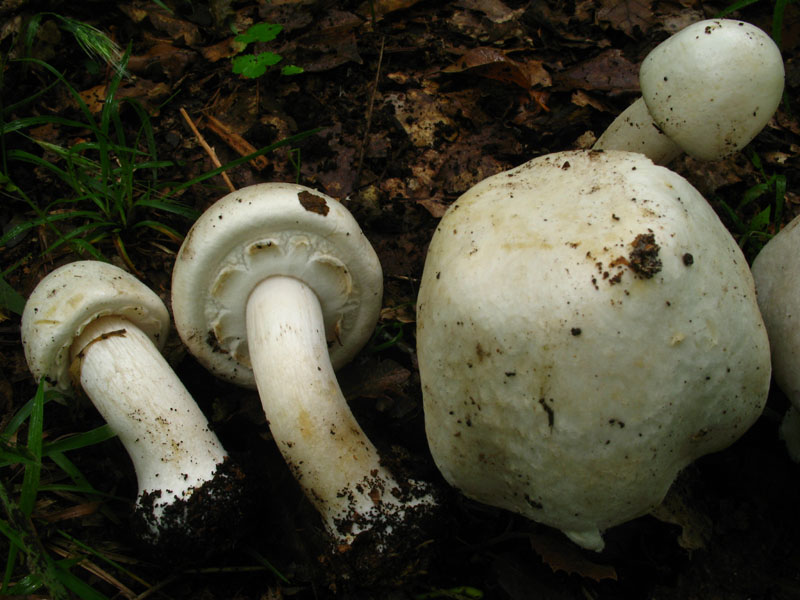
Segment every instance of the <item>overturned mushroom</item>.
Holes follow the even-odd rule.
[[[510,510],[559,529],[579,545],[592,550],[603,549],[602,531],[648,512],[661,501],[678,472],[697,457],[727,447],[747,430],[764,408],[770,376],[769,349],[747,264],[737,245],[702,196],[684,179],[637,153],[585,151],[549,154],[482,181],[455,201],[441,220],[428,251],[418,299],[417,345],[428,439],[435,462],[446,479],[470,498]]]
[[[741,149],[761,131],[778,107],[784,86],[784,69],[780,51],[770,37],[760,29],[750,24],[736,20],[712,19],[692,24],[658,45],[643,61],[640,71],[641,97],[620,115],[598,139],[594,149],[635,151],[642,153],[658,164],[666,164],[683,152],[701,160],[716,160]]]
[[[376,254],[349,212],[334,199],[300,185],[275,183],[251,186],[227,195],[209,208],[193,226],[180,250],[173,273],[172,298],[176,328],[190,351],[217,376],[241,385],[257,387],[273,437],[294,474],[339,546],[348,546],[363,534],[371,536],[378,548],[384,548],[387,536],[401,535],[413,528],[416,520],[430,512],[434,502],[424,485],[410,481],[400,482],[386,468],[376,450],[354,418],[336,380],[334,369],[351,360],[370,336],[379,314],[382,297],[382,272]]]
[[[793,460],[800,462],[800,217],[796,217],[767,243],[754,260],[752,270],[756,286],[758,302],[767,329],[771,348],[774,380],[787,397],[791,404],[782,424],[780,433]]]
[[[120,439],[134,464],[139,490],[135,515],[144,540],[169,552],[173,550],[195,554],[198,543],[224,546],[236,530],[242,493],[241,473],[228,461],[226,453],[196,403],[160,353],[169,328],[169,313],[158,296],[129,273],[101,261],[80,261],[64,265],[47,275],[32,292],[22,316],[22,342],[32,375],[61,390],[81,388]]]

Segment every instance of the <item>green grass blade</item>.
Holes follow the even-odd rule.
[[[8,310],[18,315],[22,314],[26,301],[24,297],[20,294],[0,275],[0,310]]]
[[[727,6],[726,8],[714,15],[714,18],[722,18],[734,12],[746,7],[759,1],[760,0],[739,0]]]
[[[74,561],[58,561],[56,564],[56,575],[60,583],[83,600],[110,600],[107,596],[98,591],[69,571],[65,562],[68,564]]]
[[[41,115],[30,117],[22,117],[7,123],[3,123],[0,127],[0,134],[3,135],[26,129],[47,125],[58,125],[79,128],[87,128],[86,123],[54,115]]]
[[[96,557],[100,560],[133,579],[150,588],[150,584],[143,580],[132,572],[119,563],[109,558],[98,552],[86,544],[70,535],[66,532],[60,529],[59,528],[58,533],[71,542],[86,552]]]
[[[44,444],[41,451],[42,456],[49,456],[54,453],[61,453],[94,445],[103,442],[116,436],[110,426],[106,424],[86,432],[73,435],[57,441]]]
[[[774,43],[780,48],[782,41],[782,36],[784,21],[784,15],[786,7],[791,0],[776,0],[773,10],[772,30],[771,33]]]
[[[10,420],[3,431],[1,435],[7,439],[16,433],[22,425],[30,416],[33,410],[35,397],[27,401]],[[61,394],[52,390],[45,390],[43,401],[45,404]]]
[[[165,224],[154,221],[147,220],[138,222],[133,228],[147,227],[163,235],[176,242],[182,242],[184,238],[183,234],[182,234],[173,228]]]
[[[42,444],[44,395],[44,379],[42,378],[39,383],[33,402],[32,410],[28,422],[27,450],[33,455],[34,462],[26,465],[19,504],[20,510],[26,517],[30,517],[37,496],[41,470]]]
[[[268,153],[278,148],[285,146],[290,145],[317,133],[322,128],[316,128],[283,139],[270,145],[263,147],[256,151],[250,154],[237,159],[185,182],[177,184],[173,189],[173,193],[182,190],[204,181],[221,173],[242,164],[250,161],[257,157]]]
[[[29,550],[22,537],[6,520],[0,518],[0,531],[17,549],[27,553]]]
[[[200,211],[178,202],[149,197],[138,199],[135,206],[149,208],[166,212],[180,216],[190,220],[195,220],[200,216]]]
[[[33,594],[43,586],[41,578],[33,574],[29,574],[17,581],[8,591],[8,595],[23,596]]]
[[[82,126],[89,129],[96,135],[100,135],[100,130],[95,120],[91,111],[81,96],[79,92],[72,87],[62,73],[46,62],[36,58],[29,57],[23,58],[13,59],[12,62],[22,62],[34,64],[50,72],[59,82],[63,83],[70,95],[77,105],[86,120]]]

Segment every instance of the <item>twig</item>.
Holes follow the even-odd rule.
[[[241,156],[245,156],[254,153],[258,150],[241,136],[230,130],[230,128],[212,115],[207,115],[207,127],[218,136],[231,148]],[[257,157],[249,162],[255,169],[262,170],[268,166],[268,161],[264,155]]]
[[[200,144],[205,150],[216,167],[220,167],[222,166],[215,152],[205,140],[184,108],[182,106],[179,111],[184,118]],[[236,189],[226,173],[222,171],[221,175],[226,184],[231,192],[235,191]]]
[[[376,72],[368,107],[366,118],[366,126],[360,149],[355,179],[356,185],[359,183],[361,175],[366,146],[367,145],[370,132],[375,97],[377,93],[377,89],[382,67],[382,62],[384,51],[385,41],[385,37],[382,37]]]

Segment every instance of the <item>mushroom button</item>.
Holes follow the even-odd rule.
[[[447,481],[472,499],[510,510],[559,529],[579,545],[594,550],[603,549],[603,530],[646,513],[659,504],[679,471],[697,457],[727,447],[743,434],[763,410],[770,379],[769,347],[747,264],[734,240],[701,195],[683,178],[637,153],[580,151],[547,155],[482,181],[459,198],[444,216],[428,250],[417,305],[417,344],[427,435],[434,460]]]
[[[741,149],[761,131],[778,107],[784,86],[784,68],[780,51],[770,37],[760,29],[750,24],[735,20],[713,19],[692,24],[657,46],[643,61],[640,71],[641,97],[620,115],[601,136],[595,145],[594,149],[639,151],[658,164],[666,164],[683,152],[701,160],[716,160]]]
[[[792,459],[800,463],[800,217],[796,217],[767,243],[754,260],[752,270],[756,286],[758,302],[766,325],[771,347],[774,381],[790,400],[790,407],[783,421],[780,432]]]
[[[191,553],[199,541],[224,545],[233,532],[241,494],[241,473],[227,461],[226,453],[198,406],[161,354],[169,327],[169,313],[160,298],[132,275],[112,265],[97,261],[80,261],[64,265],[46,276],[31,293],[22,316],[22,341],[30,370],[37,379],[43,378],[47,384],[64,391],[80,387],[121,440],[135,467],[139,490],[135,515],[143,539],[169,552],[180,548]],[[224,530],[215,526],[223,515],[227,520]]]
[[[370,531],[380,548],[385,536],[403,532],[406,525],[433,507],[433,499],[423,484],[396,480],[354,418],[339,387],[334,370],[353,358],[370,336],[379,315],[382,297],[382,272],[376,254],[351,214],[337,201],[311,189],[294,184],[270,183],[251,186],[227,195],[209,208],[192,227],[179,253],[173,274],[172,299],[176,328],[190,351],[215,375],[241,385],[257,387],[271,432],[287,463],[339,546],[351,544],[360,533]]]

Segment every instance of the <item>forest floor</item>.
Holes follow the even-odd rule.
[[[655,45],[684,26],[727,10],[728,2],[624,0],[500,0],[335,2],[323,0],[166,1],[169,11],[150,1],[0,2],[3,122],[27,124],[4,135],[0,221],[4,233],[38,218],[30,201],[50,217],[81,208],[78,192],[40,163],[21,160],[23,150],[64,167],[66,159],[52,149],[92,143],[92,130],[53,119],[23,121],[47,115],[79,121],[88,119],[66,84],[79,93],[88,111],[100,122],[114,72],[89,60],[56,14],[94,24],[132,53],[114,98],[136,100],[148,115],[152,145],[142,136],[142,117],[127,100],[119,103],[119,129],[129,144],[143,147],[160,161],[158,182],[176,182],[170,200],[201,212],[229,190],[219,176],[185,188],[177,186],[215,168],[189,119],[223,163],[301,133],[310,135],[227,171],[235,189],[266,181],[296,181],[337,198],[352,212],[380,257],[386,283],[380,325],[371,343],[338,377],[360,423],[379,448],[405,454],[417,477],[439,485],[446,508],[443,526],[425,545],[424,558],[388,583],[340,577],[319,555],[320,523],[275,448],[256,393],[214,379],[172,338],[166,354],[251,482],[258,503],[233,551],[174,567],[142,551],[131,537],[128,518],[137,487],[131,462],[116,438],[69,452],[69,459],[103,497],[43,488],[36,497],[30,521],[52,557],[83,557],[70,571],[107,597],[220,599],[363,598],[750,600],[800,599],[800,475],[776,434],[787,400],[774,389],[762,418],[730,449],[702,458],[686,469],[657,513],[608,530],[603,553],[583,552],[556,531],[504,511],[469,501],[445,485],[426,448],[414,335],[414,306],[428,243],[448,204],[480,180],[548,152],[587,147],[638,94],[638,65]],[[0,432],[37,391],[23,355],[14,292],[24,299],[54,267],[97,254],[134,272],[169,304],[171,264],[192,221],[172,211],[140,205],[102,226],[80,229],[96,217],[67,216],[23,231],[0,249],[5,298],[0,327]],[[763,132],[743,152],[710,164],[681,156],[671,166],[704,194],[751,260],[769,235],[800,212],[800,129],[797,100],[800,15],[794,3],[758,1],[731,14],[772,32],[775,6],[785,8],[779,29],[786,68],[786,100]],[[49,401],[44,410],[43,438],[51,441],[104,424],[86,398]],[[284,60],[257,78],[233,73],[232,58],[252,51],[278,53]],[[232,38],[258,22],[282,25],[276,39],[237,47]],[[25,56],[23,33],[32,16],[44,10],[27,53],[64,74],[61,82],[41,64],[14,60]],[[26,465],[2,463],[0,475],[12,498],[18,497]],[[41,485],[65,482],[65,471],[45,459]],[[3,444],[25,442],[25,426]],[[281,74],[284,65],[301,66],[301,74]],[[134,197],[153,180],[145,178],[132,188]],[[28,573],[20,562],[10,581]],[[40,588],[29,597],[50,597]]]

